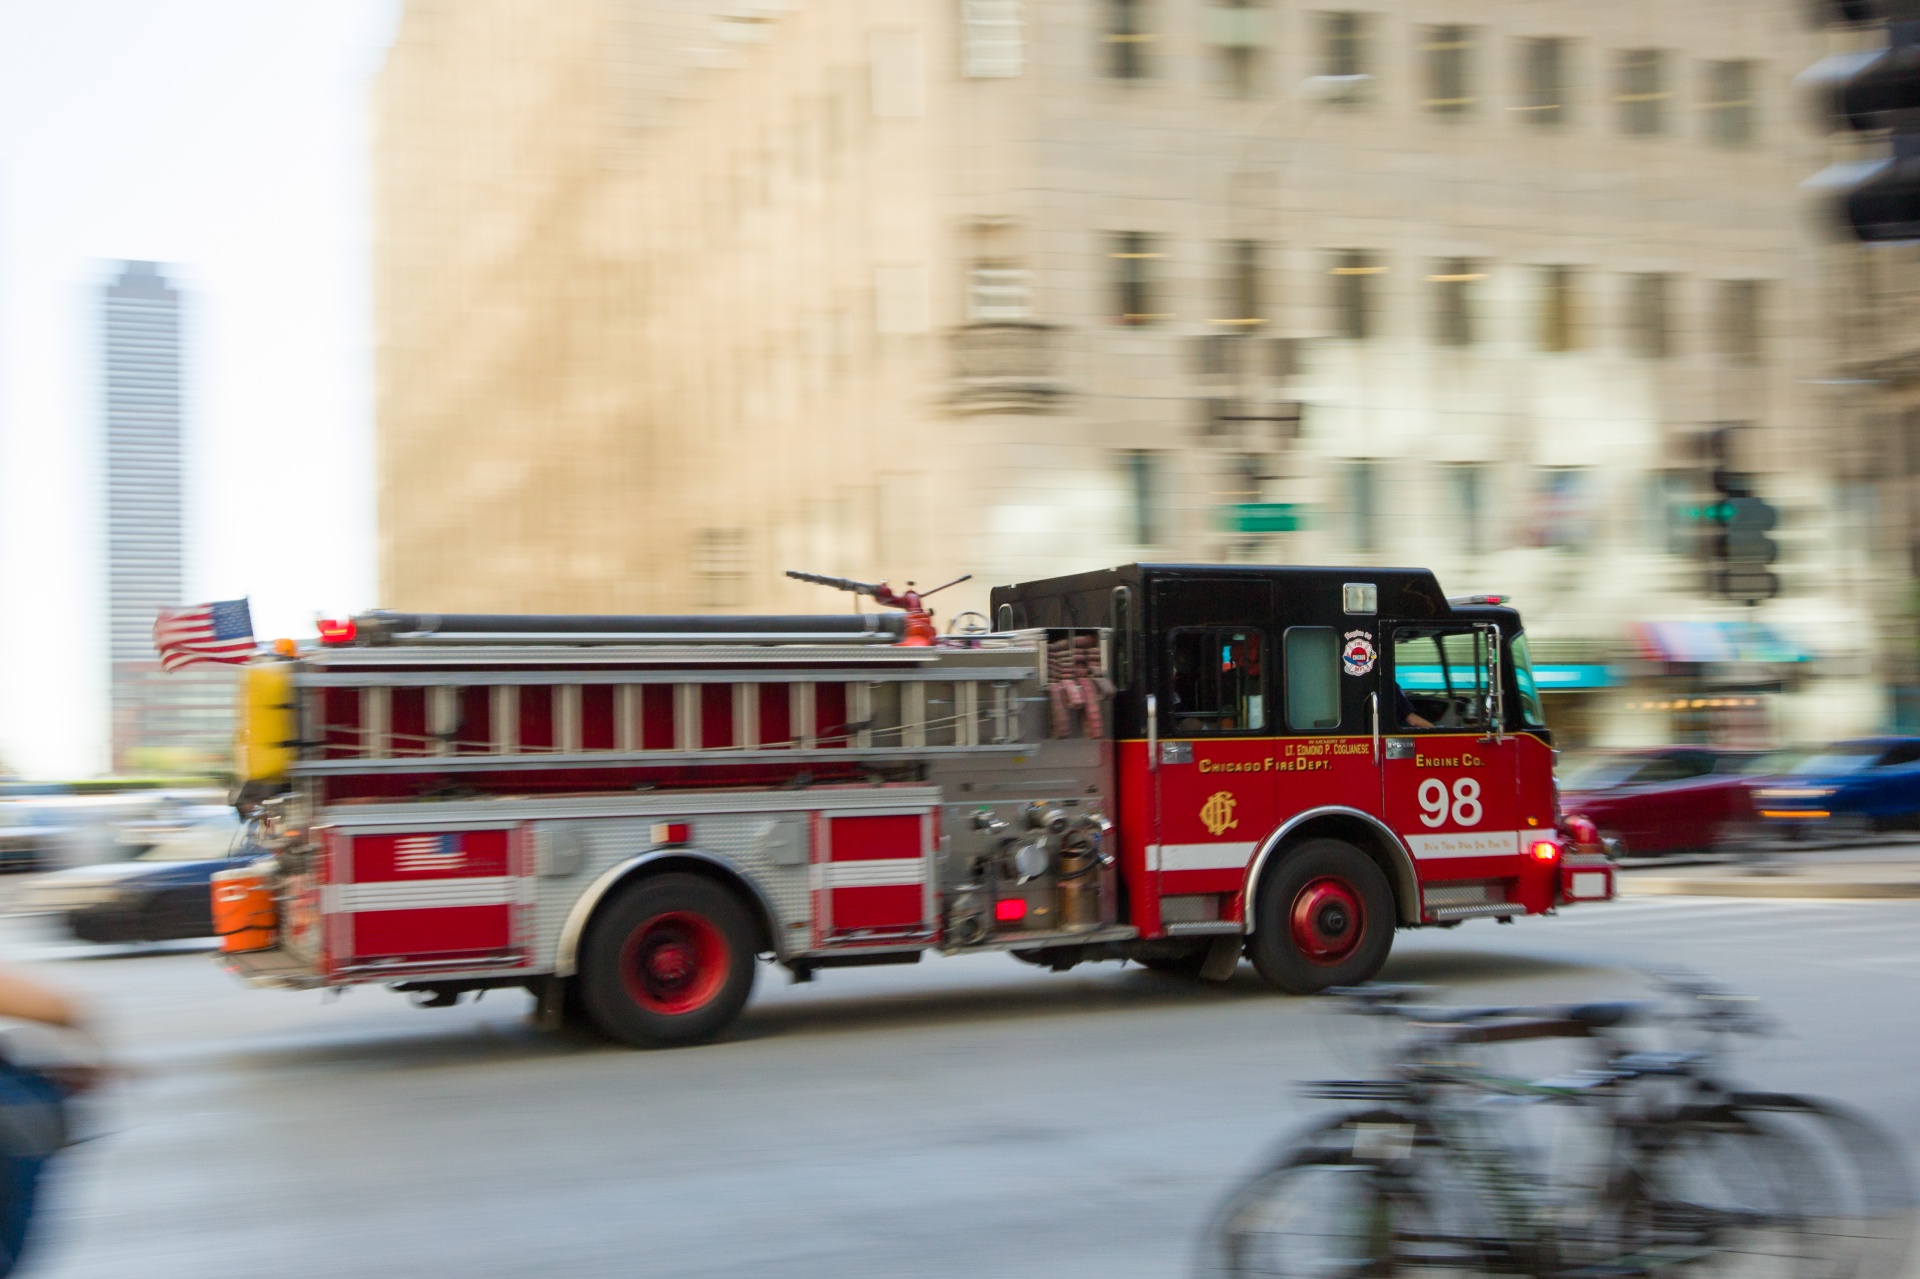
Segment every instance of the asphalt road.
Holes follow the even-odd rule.
[[[1052,975],[1001,957],[931,960],[917,967],[829,972],[798,988],[767,968],[748,1014],[729,1042],[693,1050],[639,1054],[530,1030],[518,993],[448,1010],[416,1010],[384,990],[340,997],[243,989],[191,950],[101,951],[47,941],[29,920],[0,924],[0,955],[26,960],[94,1000],[133,1079],[97,1113],[104,1134],[69,1154],[52,1190],[35,1276],[450,1276],[1172,1276],[1186,1273],[1197,1228],[1223,1190],[1316,1105],[1292,1097],[1288,1082],[1363,1066],[1363,1022],[1326,1014],[1327,1002],[1272,996],[1246,967],[1228,987],[1204,987],[1107,964]],[[1920,1149],[1920,1092],[1912,1082],[1920,1022],[1920,901],[1799,902],[1642,899],[1574,910],[1561,917],[1402,935],[1385,979],[1444,983],[1460,1001],[1618,996],[1644,989],[1636,969],[1681,964],[1759,996],[1786,1032],[1743,1053],[1742,1073],[1759,1085],[1824,1093],[1876,1111],[1911,1150]]]

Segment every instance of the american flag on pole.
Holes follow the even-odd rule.
[[[169,672],[198,663],[244,663],[254,654],[256,647],[253,635],[248,600],[239,599],[159,611],[153,630],[155,648],[160,656],[163,669]]]

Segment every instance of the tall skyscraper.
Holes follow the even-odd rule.
[[[153,262],[129,261],[104,291],[102,316],[106,478],[108,611],[110,638],[113,767],[118,771],[199,769],[216,760],[229,734],[232,676],[229,671],[160,673],[151,633],[158,610],[181,603],[184,554],[182,471],[182,340],[180,295]]]

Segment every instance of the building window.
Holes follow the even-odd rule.
[[[1351,546],[1356,553],[1371,554],[1378,550],[1378,509],[1379,463],[1372,459],[1353,459],[1346,464],[1345,475],[1346,500]]]
[[[1663,133],[1666,128],[1667,104],[1671,95],[1667,86],[1666,54],[1658,49],[1629,49],[1618,53],[1616,98],[1620,111],[1621,132],[1634,136],[1651,136]]]
[[[733,607],[743,603],[747,576],[747,531],[739,528],[700,528],[695,530],[693,565],[699,602],[703,607]]]
[[[1644,522],[1647,533],[1647,542],[1654,550],[1677,556],[1686,556],[1692,552],[1697,531],[1694,521],[1688,518],[1689,508],[1698,505],[1695,474],[1688,470],[1667,470],[1648,473],[1645,486],[1647,510]]]
[[[1385,271],[1370,252],[1363,250],[1341,250],[1334,254],[1330,273],[1336,336],[1354,340],[1365,340],[1374,334],[1374,278]]]
[[[1024,321],[1031,317],[1030,273],[1013,261],[1001,259],[981,259],[974,262],[969,275],[968,304],[969,320],[974,323],[999,323]]]
[[[1534,519],[1534,541],[1538,546],[1554,548],[1586,549],[1592,540],[1591,472],[1584,467],[1548,467],[1540,472]]]
[[[1471,110],[1476,102],[1473,79],[1474,28],[1462,25],[1440,25],[1427,27],[1422,51],[1426,77],[1426,96],[1423,102],[1424,109],[1437,114],[1462,114]]]
[[[1452,518],[1458,531],[1460,548],[1467,556],[1478,556],[1487,550],[1486,526],[1487,465],[1480,462],[1451,463],[1446,470]]]
[[[875,267],[875,331],[883,335],[913,335],[927,333],[931,326],[931,306],[928,273],[924,266],[913,265]]]
[[[1262,247],[1258,241],[1236,240],[1224,244],[1224,269],[1221,292],[1222,314],[1215,322],[1222,325],[1239,326],[1250,329],[1265,323],[1264,311]]]
[[[1477,331],[1475,305],[1476,285],[1486,277],[1473,260],[1463,258],[1441,259],[1436,272],[1427,278],[1435,287],[1434,342],[1440,346],[1463,347],[1475,343]]]
[[[1021,0],[962,0],[963,48],[963,73],[970,78],[1003,78],[1020,76],[1024,68],[1024,42]]]
[[[1635,355],[1649,359],[1664,359],[1674,355],[1675,333],[1672,314],[1673,278],[1664,273],[1642,273],[1629,277],[1629,320],[1631,347]]]
[[[1556,264],[1539,268],[1540,297],[1538,342],[1541,350],[1551,352],[1564,352],[1578,349],[1581,344],[1581,319],[1578,294],[1579,278],[1577,268]]]
[[[1133,545],[1143,547],[1157,546],[1164,536],[1161,521],[1162,481],[1162,454],[1146,450],[1132,450],[1125,454],[1129,493],[1130,537]]]
[[[1339,95],[1336,100],[1351,104],[1364,100],[1364,78],[1371,75],[1369,40],[1368,15],[1360,12],[1337,11],[1319,13],[1319,74],[1330,79],[1348,82],[1352,87],[1349,92]]]
[[[1267,15],[1266,0],[1217,0],[1206,9],[1207,40],[1216,50],[1221,63],[1222,76],[1230,92],[1237,96],[1251,96],[1258,87],[1261,52],[1266,43],[1265,22]]]
[[[1167,318],[1167,314],[1156,309],[1158,305],[1154,264],[1165,255],[1155,249],[1153,237],[1141,232],[1125,232],[1115,236],[1110,254],[1115,290],[1115,317],[1118,323],[1129,325],[1146,325]]]
[[[1717,347],[1720,355],[1736,364],[1757,364],[1762,360],[1763,333],[1764,282],[1755,280],[1721,281],[1718,286]]]
[[[1749,145],[1754,139],[1755,128],[1754,89],[1755,80],[1754,63],[1747,61],[1717,61],[1706,65],[1708,136],[1715,145],[1726,148],[1739,148]]]
[[[1148,74],[1148,47],[1156,37],[1145,30],[1147,0],[1105,0],[1107,23],[1105,37],[1107,54],[1106,63],[1108,75],[1121,79],[1140,79]]]
[[[1550,128],[1565,123],[1567,116],[1569,41],[1558,37],[1529,38],[1521,42],[1521,73],[1523,100],[1518,109],[1528,123],[1537,127]]]
[[[924,80],[923,53],[919,33],[911,30],[879,30],[870,36],[870,92],[871,112],[875,118],[912,118],[921,116],[924,106]],[[757,183],[764,176],[764,166],[758,166],[752,179]]]

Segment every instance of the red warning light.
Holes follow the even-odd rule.
[[[999,899],[995,904],[995,915],[996,921],[1004,923],[1017,922],[1023,920],[1027,912],[1027,904],[1022,898]]]
[[[316,623],[321,644],[332,646],[352,644],[357,635],[357,627],[352,618],[342,620],[321,620]]]
[[[669,822],[651,825],[651,836],[654,845],[676,846],[688,844],[691,838],[691,828],[689,823]]]
[[[1545,863],[1554,861],[1560,855],[1560,848],[1555,842],[1548,840],[1538,840],[1533,843],[1530,850],[1532,857],[1537,861]]]

